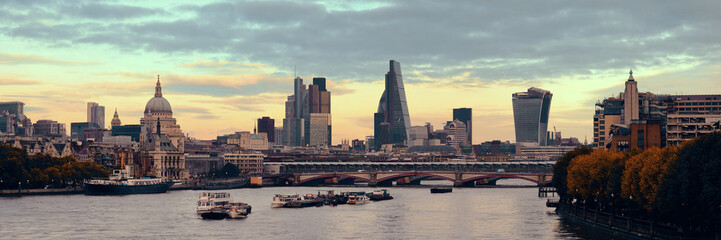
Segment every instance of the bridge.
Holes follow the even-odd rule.
[[[551,181],[554,162],[507,162],[503,163],[495,162],[266,162],[264,167],[272,173],[284,176],[284,180],[287,184],[300,185],[316,185],[322,183],[352,183],[356,181],[368,182],[369,186],[391,186],[394,180],[398,184],[420,184],[421,180],[430,178],[449,180],[456,186],[474,186],[477,182],[485,184],[494,184],[497,180],[510,178],[526,180],[542,186]]]

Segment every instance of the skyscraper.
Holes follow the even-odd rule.
[[[548,91],[538,88],[532,87],[526,92],[520,92],[512,94],[512,100],[514,116],[516,143],[527,142],[534,142],[542,146],[546,145],[546,138],[549,116],[552,94]]]
[[[385,76],[385,89],[379,103],[378,111],[374,116],[374,129],[376,146],[381,146],[384,144],[404,144],[408,139],[409,130],[411,126],[410,121],[401,70],[400,63],[390,59],[390,69]]]
[[[91,122],[96,124],[100,127],[98,128],[103,128],[105,127],[104,123],[105,123],[105,110],[104,106],[100,106],[98,103],[92,102],[88,102],[87,105],[87,122]]]
[[[326,79],[321,77],[313,78],[313,84],[308,86],[307,96],[308,100],[308,108],[309,116],[306,117],[306,141],[310,146],[331,145],[331,126],[330,97],[331,93],[326,88]]]
[[[286,117],[283,121],[284,138],[282,142],[284,145],[291,146],[304,146],[306,143],[305,131],[306,125],[305,121],[308,109],[306,89],[302,78],[296,77],[294,80],[294,95],[290,96],[286,102]],[[288,108],[292,106],[292,110]]]
[[[467,141],[466,145],[472,146],[472,109],[470,108],[456,108],[458,109],[453,109],[453,120],[458,120],[464,123],[466,127],[466,133]]]
[[[263,132],[267,134],[268,142],[275,142],[275,120],[271,118],[266,116],[261,118],[257,120],[258,131],[259,133],[263,133]]]

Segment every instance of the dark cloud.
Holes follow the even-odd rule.
[[[297,65],[299,75],[322,75],[330,79],[349,79],[361,81],[380,81],[387,70],[387,61],[393,59],[401,61],[408,82],[418,79],[442,79],[468,72],[468,81],[458,80],[464,87],[483,86],[472,82],[492,82],[504,79],[521,82],[542,78],[552,79],[570,75],[589,75],[596,71],[687,64],[705,64],[718,61],[721,51],[721,32],[713,31],[721,22],[717,12],[721,5],[719,1],[702,1],[691,4],[680,1],[608,1],[596,2],[574,1],[494,1],[490,2],[468,1],[409,1],[367,10],[331,10],[320,4],[298,2],[258,1],[244,2],[228,1],[196,6],[181,6],[172,11],[184,11],[184,18],[170,19],[152,18],[134,22],[116,21],[94,21],[98,19],[120,19],[147,16],[164,10],[113,4],[91,4],[70,8],[69,17],[57,14],[68,6],[46,7],[57,12],[46,18],[74,18],[66,24],[48,25],[32,19],[20,21],[25,14],[14,2],[4,9],[17,22],[0,25],[6,35],[43,42],[55,46],[78,44],[101,44],[114,46],[124,51],[148,51],[174,54],[187,53],[223,54],[223,61],[264,63],[289,72]]]

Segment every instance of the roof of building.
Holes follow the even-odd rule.
[[[170,104],[169,101],[162,97],[162,89],[159,81],[159,77],[158,76],[158,81],[156,84],[156,89],[154,97],[150,99],[147,103],[145,108],[144,113],[148,113],[152,112],[159,113],[172,113],[172,109]]]

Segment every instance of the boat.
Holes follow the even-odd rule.
[[[359,205],[367,203],[369,201],[369,197],[363,194],[361,195],[351,195],[348,197],[347,204],[352,204]]]
[[[430,189],[431,194],[432,193],[447,193],[452,192],[452,188],[450,187],[434,187]]]
[[[137,194],[165,193],[174,183],[170,181],[165,181],[160,178],[144,178],[136,179],[131,177],[127,169],[112,170],[114,172],[106,179],[93,179],[84,181],[83,188],[85,195],[114,195]]]
[[[252,208],[249,204],[240,202],[232,202],[230,203],[229,203],[225,206],[227,214],[227,217],[233,219],[242,219],[247,218],[247,216],[251,211]]]
[[[273,208],[279,208],[283,207],[288,203],[295,201],[301,200],[301,197],[297,194],[289,194],[291,195],[285,194],[276,194],[273,199],[273,203],[272,201],[271,206]]]
[[[197,214],[199,215],[204,219],[222,219],[226,218],[241,219],[246,217],[250,213],[252,208],[249,204],[240,202],[231,202],[230,193],[226,192],[202,192],[199,196],[197,207]]]
[[[291,208],[300,208],[316,206],[319,207],[324,205],[325,199],[323,198],[317,197],[312,194],[305,194],[299,199],[293,200],[283,205],[285,206],[282,207]]]
[[[369,198],[371,201],[375,201],[390,200],[394,198],[392,197],[387,189],[382,189],[380,190],[376,190],[372,192],[369,196]]]

